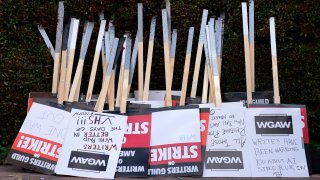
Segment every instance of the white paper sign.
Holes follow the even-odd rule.
[[[150,90],[149,93],[148,100],[151,101],[163,101],[165,98],[166,91],[160,90]],[[178,91],[172,90],[171,93],[171,95],[180,96],[181,92],[182,91]],[[139,100],[138,97],[138,91],[134,91],[135,99],[138,100]]]
[[[151,106],[151,108],[160,108],[165,107],[165,101],[161,100],[163,101],[157,100],[159,101],[138,101],[132,100],[134,101],[130,101],[130,103],[139,104],[150,104]]]
[[[58,174],[97,178],[104,178],[113,179],[114,177],[125,131],[127,127],[127,117],[125,116],[105,113],[98,113],[96,112],[73,109],[71,113],[72,118],[69,129],[60,158],[59,158],[57,167],[55,172]]]
[[[67,111],[34,102],[14,142],[8,156],[7,161],[13,164],[15,164],[28,169],[48,174],[53,174],[57,163],[60,151],[68,129],[68,123],[70,119],[70,113]]]
[[[250,162],[248,150],[248,145],[247,140],[248,140],[246,124],[245,117],[245,109],[240,101],[233,103],[223,103],[221,107],[219,108],[211,106],[210,108],[209,125],[208,132],[207,143],[204,162],[204,177],[251,177],[250,166]]]
[[[197,108],[185,107],[187,108],[174,108],[170,109],[166,108],[160,109],[152,113],[151,133],[151,140],[150,144],[151,148],[150,161],[150,167],[147,173],[152,176],[187,176],[196,175],[198,176],[202,174],[201,149],[200,130],[200,118],[199,109]]]
[[[247,143],[250,143],[251,170],[253,177],[309,177],[305,153],[303,146],[304,145],[302,131],[303,124],[301,120],[300,108],[249,108],[246,112],[246,119],[248,123],[248,129],[250,129],[250,133],[249,135],[252,139]]]

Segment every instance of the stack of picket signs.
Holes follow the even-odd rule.
[[[7,162],[41,173],[98,178],[131,177],[163,176],[220,177],[309,177],[306,157],[308,153],[305,148],[308,143],[308,131],[305,106],[280,104],[278,80],[274,19],[270,18],[274,89],[270,98],[270,92],[256,92],[266,96],[254,96],[254,56],[253,25],[253,0],[249,4],[250,34],[248,35],[248,26],[247,3],[242,3],[247,92],[221,94],[220,83],[222,56],[223,25],[224,13],[218,19],[208,18],[208,10],[203,11],[192,86],[190,97],[186,98],[187,87],[194,28],[189,29],[184,73],[181,91],[171,91],[173,76],[177,30],[171,30],[170,2],[166,1],[166,9],[162,9],[162,21],[165,65],[166,91],[149,91],[153,48],[156,19],[152,17],[145,76],[143,72],[143,11],[142,4],[138,4],[138,32],[134,44],[129,33],[120,38],[115,38],[115,28],[110,20],[107,28],[102,14],[94,58],[87,92],[85,96],[80,96],[80,91],[84,60],[94,25],[92,22],[85,22],[78,64],[75,74],[72,70],[79,24],[79,20],[74,18],[64,26],[63,21],[63,2],[59,2],[59,13],[55,49],[52,45],[44,29],[39,27],[40,32],[51,51],[54,62],[52,93],[30,93],[28,113],[8,155]],[[98,95],[92,94],[100,53],[103,70],[102,89]],[[205,53],[205,69],[202,97],[196,97],[196,93],[203,49]],[[138,55],[138,90],[132,98],[128,99],[137,57]],[[118,68],[119,75],[117,93],[115,97],[115,75]],[[117,61],[121,56],[120,69],[117,65]],[[72,84],[71,79],[74,73]]]

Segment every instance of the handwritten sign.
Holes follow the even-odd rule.
[[[204,177],[251,177],[250,168],[250,161],[248,152],[247,137],[247,131],[245,117],[245,109],[240,101],[235,103],[223,103],[221,108],[211,107],[210,112],[208,134],[207,143],[204,161]]]
[[[47,174],[53,174],[56,166],[61,148],[67,132],[68,123],[70,118],[70,113],[67,111],[33,102],[32,106],[29,111],[17,136],[8,155],[7,162],[35,171]]]
[[[250,130],[250,137],[253,138],[249,141],[250,145],[251,165],[252,177],[308,177],[308,169],[306,161],[306,158],[303,146],[303,137],[302,130],[303,124],[301,120],[300,108],[249,108],[246,112],[247,125]]]
[[[187,107],[175,107],[154,109],[152,114],[151,135],[151,140],[150,144],[151,148],[150,159],[150,166],[148,172],[150,176],[202,176],[201,148],[200,125],[200,116],[198,106],[189,106]]]
[[[100,113],[75,109],[72,109],[71,114],[72,117],[68,133],[64,142],[65,146],[64,146],[55,171],[57,174],[78,176],[96,178],[106,178],[113,179],[114,177],[124,135],[127,125],[127,117],[125,116],[105,113]]]
[[[128,120],[127,125],[128,123],[127,129],[125,133],[118,163],[116,177],[145,177],[148,175],[148,171],[150,148],[151,121],[151,113],[146,112],[142,113],[138,113],[128,114]]]

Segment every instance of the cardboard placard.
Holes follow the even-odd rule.
[[[201,176],[202,169],[201,154],[200,120],[200,116],[198,106],[190,106],[186,107],[178,107],[154,109],[152,114],[151,137],[150,147],[151,145],[150,162],[150,167],[147,173],[151,176]]]
[[[67,175],[96,178],[104,178],[113,179],[114,177],[124,135],[127,125],[127,117],[122,115],[118,115],[106,113],[100,113],[75,109],[72,109],[71,114],[72,118],[70,124],[68,133],[64,142],[65,145],[61,153],[56,170],[54,171],[58,174]]]
[[[253,104],[273,104],[274,100],[273,99],[273,91],[258,91],[256,92],[252,92]],[[247,93],[245,92],[226,92],[228,93],[223,93],[222,96],[223,102],[236,102],[240,101],[244,103],[245,105],[247,98]]]
[[[148,173],[149,158],[150,150],[150,145],[151,123],[151,113],[152,112],[148,113],[138,113],[128,114],[127,129],[125,133],[118,163],[116,177],[147,177]]]
[[[213,107],[213,105],[210,109],[209,125],[208,132],[207,143],[204,161],[204,177],[251,177],[250,166],[250,155],[248,152],[248,145],[247,140],[248,140],[245,115],[245,109],[240,101],[235,103],[223,103],[221,108]]]
[[[68,123],[70,119],[70,114],[68,111],[33,102],[32,106],[29,111],[17,136],[7,157],[7,162],[20,166],[27,169],[46,174],[53,174],[55,169],[64,139],[67,132],[68,127]]]
[[[137,104],[147,104],[151,105],[151,108],[160,108],[165,107],[165,101],[161,100],[157,100],[156,102],[156,100],[150,101],[137,101],[133,100],[135,101],[130,101],[130,103]]]
[[[249,135],[251,138],[250,144],[251,164],[252,177],[309,177],[305,153],[303,145],[303,137],[302,130],[303,124],[301,121],[301,116],[300,109],[296,108],[250,108],[246,110],[247,127],[251,130]]]

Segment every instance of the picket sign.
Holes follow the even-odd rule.
[[[251,167],[252,177],[309,177],[304,148],[303,135],[302,131],[303,123],[301,120],[301,115],[300,108],[250,108],[246,110],[247,129],[251,129],[248,134],[251,138],[250,145]]]
[[[150,30],[149,41],[148,50],[147,59],[146,70],[144,83],[143,98],[144,101],[148,100],[149,89],[150,81],[151,72],[152,62],[153,51],[154,43],[155,30],[156,24],[156,18],[154,15],[151,20]]]
[[[82,39],[82,43],[80,53],[80,55],[76,71],[73,82],[70,92],[68,100],[69,102],[73,102],[75,99],[79,99],[76,97],[79,96],[80,86],[83,68],[85,58],[89,43],[94,25],[92,22],[87,22],[85,28],[84,35]]]
[[[207,138],[207,142],[206,149],[203,161],[204,165],[204,177],[251,177],[250,166],[250,158],[248,140],[249,142],[249,136],[247,136],[249,129],[246,127],[245,108],[241,102],[234,103],[222,103],[221,107],[216,107],[212,104],[204,104],[199,107],[210,107],[209,124]]]
[[[55,173],[62,175],[68,175],[92,178],[102,178],[113,179],[115,175],[117,165],[125,131],[127,127],[127,117],[120,115],[87,111],[76,109],[72,109],[71,114],[72,119],[71,120],[64,144],[65,144],[60,155]]]
[[[86,97],[86,102],[90,102],[92,97],[92,93],[94,85],[96,74],[98,64],[101,50],[103,42],[103,38],[105,33],[106,20],[102,20],[100,23],[100,27],[99,29],[97,42],[92,65],[91,73],[90,75],[88,87]]]
[[[186,53],[184,69],[183,76],[181,91],[180,98],[180,105],[183,106],[185,105],[186,98],[187,86],[188,82],[188,78],[190,66],[191,53],[192,49],[192,45],[194,33],[194,27],[190,27],[189,30],[187,46]]]
[[[127,124],[127,129],[124,135],[123,144],[120,153],[117,169],[116,177],[146,177],[148,174],[148,170],[150,150],[151,120],[151,112],[146,112],[131,113],[127,113],[128,117]]]
[[[62,148],[61,148],[67,132],[68,128],[68,124],[70,120],[70,113],[65,109],[61,105],[61,109],[54,107],[33,102],[32,106],[29,111],[14,142],[10,151],[7,158],[7,162],[33,171],[40,172],[46,174],[53,174]]]
[[[154,109],[152,114],[151,135],[151,140],[150,144],[151,148],[150,159],[150,166],[148,171],[148,175],[153,176],[202,176],[201,148],[200,125],[200,116],[198,106],[186,106],[184,107],[175,107]],[[161,152],[168,152],[164,154]]]

